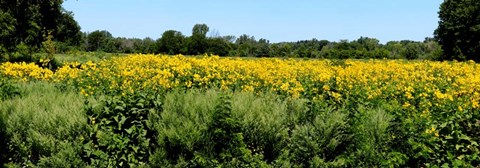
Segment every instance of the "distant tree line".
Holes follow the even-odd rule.
[[[161,37],[155,40],[151,38],[138,39],[132,38],[112,37],[111,33],[105,30],[99,30],[89,33],[84,33],[84,39],[80,48],[86,51],[100,51],[112,53],[134,53],[177,54],[191,55],[210,54],[225,56],[254,57],[284,57],[307,58],[320,58],[341,59],[352,58],[356,59],[375,58],[408,59],[440,59],[442,52],[440,45],[432,38],[427,38],[421,42],[405,40],[401,41],[392,41],[382,44],[375,38],[364,37],[351,41],[343,40],[336,42],[315,39],[292,42],[270,43],[268,40],[261,38],[257,41],[254,36],[250,36],[245,34],[237,38],[234,36],[218,36],[218,35],[207,37],[210,28],[204,24],[198,24],[193,27],[191,36],[185,36],[181,32],[173,30],[168,30],[163,33]]]
[[[53,50],[46,50],[44,44],[55,44],[56,52],[65,52],[73,50],[86,51],[100,51],[112,53],[151,53],[195,55],[206,54],[213,54],[223,56],[256,57],[281,57],[341,59],[352,58],[356,59],[375,58],[408,59],[459,60],[471,60],[480,61],[480,11],[480,1],[470,0],[445,0],[441,5],[439,13],[440,20],[439,27],[434,31],[435,38],[427,38],[423,41],[392,41],[382,44],[375,38],[364,37],[351,41],[344,40],[336,41],[319,40],[315,39],[290,42],[271,43],[266,39],[261,38],[257,40],[254,36],[244,34],[238,37],[230,35],[221,37],[217,31],[210,31],[206,24],[197,24],[192,27],[192,36],[186,36],[175,30],[166,30],[159,39],[146,38],[142,39],[134,38],[113,37],[111,33],[105,30],[99,30],[91,32],[80,32],[80,27],[73,17],[73,13],[65,10],[61,6],[64,0],[53,0],[48,3],[36,0],[2,0],[0,4],[0,54],[0,61],[18,57],[24,55],[30,55],[34,52],[44,52]],[[52,39],[54,43],[46,42]],[[210,32],[210,36],[206,35]]]

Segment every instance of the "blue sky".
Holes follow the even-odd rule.
[[[338,41],[343,39],[354,40],[362,36],[377,38],[383,43],[393,40],[412,40],[421,41],[426,37],[431,37],[438,24],[438,9],[443,0],[294,0],[240,0],[234,1],[226,0],[101,0],[66,0],[63,5],[66,10],[71,11],[84,32],[91,32],[95,30],[107,30],[117,37],[130,37],[141,38],[150,37],[157,40],[165,30],[178,30],[189,37],[192,27],[198,23],[204,23],[221,35],[233,35],[237,37],[243,34],[253,35],[257,39],[264,38],[273,42],[306,40],[314,38]]]

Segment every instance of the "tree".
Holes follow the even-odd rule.
[[[227,56],[232,47],[229,44],[225,39],[219,37],[217,38],[210,38],[207,40],[208,44],[208,46],[207,53],[208,53],[221,56]]]
[[[161,38],[157,40],[156,44],[157,44],[158,49],[157,52],[160,53],[164,53],[172,55],[173,54],[180,54],[183,47],[185,43],[185,39],[184,35],[181,34],[183,33],[173,30],[168,30],[163,33]]]
[[[0,3],[0,40],[1,38],[0,48],[10,51],[16,50],[17,45],[24,44],[28,45],[30,48],[39,49],[45,39],[45,38],[49,31],[56,41],[67,42],[77,44],[81,36],[79,26],[73,19],[72,13],[65,11],[61,6],[64,0],[52,0],[48,1],[30,0],[2,0]]]
[[[209,30],[209,27],[205,24],[198,24],[194,25],[194,26],[192,30],[192,36],[196,36],[205,37]]]
[[[237,38],[235,43],[238,45],[237,51],[238,55],[243,57],[250,56],[255,56],[256,46],[257,41],[256,41],[254,36],[251,36],[244,34]]]
[[[379,47],[380,46],[379,41],[378,39],[365,37],[361,37],[355,41],[361,45],[361,47],[362,47],[366,49],[368,51],[372,51]]]
[[[82,35],[80,29],[81,29],[77,22],[75,21],[73,17],[73,13],[62,9],[63,13],[63,15],[59,18],[58,19],[58,24],[56,34],[54,37],[57,41],[63,42],[69,45],[73,46],[77,46],[81,43],[82,39]]]
[[[141,44],[138,44],[143,46],[143,50],[140,51],[140,53],[150,54],[154,53],[158,50],[156,44],[156,42],[151,38],[147,37],[142,40],[141,39]]]
[[[234,43],[236,39],[236,37],[232,35],[229,35],[225,36],[221,37],[221,38],[230,43]]]
[[[93,51],[104,50],[109,39],[112,39],[112,34],[105,30],[99,31],[101,30],[97,30],[87,35],[87,51]]]
[[[409,43],[403,47],[406,49],[402,51],[404,52],[402,53],[406,59],[417,59],[419,55],[420,51],[420,44],[418,43]]]
[[[15,27],[16,23],[16,19],[8,13],[1,11],[0,12],[0,53],[3,52],[5,52],[3,51],[9,49],[14,46],[15,46],[15,41],[11,39],[13,39],[14,38],[16,29]]]
[[[188,50],[189,54],[196,55],[200,54],[204,54],[207,50],[207,41],[206,34],[208,33],[209,29],[209,27],[205,24],[195,24],[192,30],[192,35],[188,40]]]
[[[271,56],[268,54],[270,54],[269,49],[269,41],[265,39],[261,38],[256,45],[257,46],[256,49],[255,56],[260,57],[267,57]]]
[[[480,1],[476,0],[446,0],[440,5],[439,17],[440,19],[438,28],[434,32],[436,38],[444,51],[443,58],[449,60],[455,59],[460,60],[470,60],[480,61]]]

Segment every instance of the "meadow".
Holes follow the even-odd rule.
[[[246,59],[213,56],[151,55],[132,54],[125,56],[110,56],[100,59],[83,58],[79,61],[61,56],[63,64],[54,71],[33,63],[0,63],[0,164],[15,167],[235,167],[474,167],[480,165],[479,149],[480,133],[480,65],[474,62],[451,62],[392,60],[353,60],[256,58]]]

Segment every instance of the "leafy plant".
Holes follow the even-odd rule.
[[[88,116],[88,126],[86,135],[84,135],[83,155],[82,157],[89,165],[97,167],[119,167],[145,165],[154,149],[152,145],[154,141],[152,130],[147,126],[148,114],[161,109],[161,96],[139,94],[137,95],[129,95],[121,97],[117,96],[109,97],[96,106],[87,103],[86,111]]]
[[[21,96],[21,93],[18,87],[18,86],[15,85],[9,80],[0,76],[0,100],[10,99],[17,96]]]

